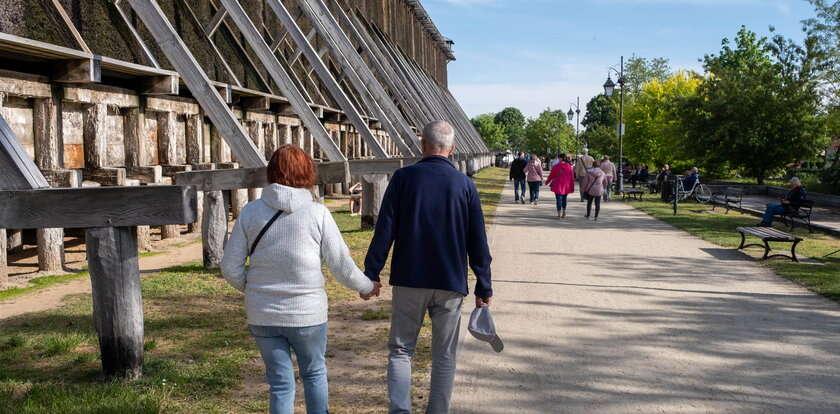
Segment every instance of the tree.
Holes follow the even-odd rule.
[[[575,136],[573,127],[568,124],[566,114],[561,110],[556,110],[546,109],[535,119],[529,120],[525,129],[525,134],[526,146],[529,151],[541,155],[551,155],[555,154],[559,151],[564,152],[575,150]]]
[[[678,72],[664,80],[655,79],[645,83],[632,105],[627,110],[625,115],[626,129],[624,140],[624,156],[634,161],[654,165],[673,164],[675,160],[685,159],[684,142],[684,132],[677,119],[677,112],[680,103],[689,97],[694,96],[701,81],[699,75],[687,72]]]
[[[510,148],[517,150],[523,148],[525,133],[526,119],[522,112],[518,109],[513,107],[507,107],[495,115],[494,122],[502,127]]]
[[[490,113],[476,116],[471,121],[474,127],[475,127],[490,150],[501,150],[508,149],[508,140],[506,135],[502,126],[498,124],[494,121],[495,114]]]
[[[722,41],[722,49],[718,55],[707,55],[704,59],[704,68],[707,74],[696,95],[686,100],[678,112],[686,134],[685,147],[690,155],[713,165],[727,163],[734,168],[738,168],[761,184],[768,175],[789,163],[812,158],[826,143],[823,119],[819,113],[820,96],[818,92],[817,73],[822,56],[812,35],[807,37],[803,47],[776,35],[771,42],[742,27],[732,44],[727,38]]]
[[[593,156],[598,156],[609,155],[613,160],[618,160],[619,154],[619,142],[617,134],[617,130],[615,126],[596,125],[586,129],[581,135],[582,142],[588,143],[590,152]]]
[[[626,81],[625,86],[627,89],[627,93],[631,99],[637,97],[641,92],[644,85],[653,81],[664,81],[671,76],[672,72],[669,64],[669,60],[663,57],[650,59],[635,56],[628,59],[624,72]]]
[[[613,97],[608,97],[602,94],[594,97],[587,103],[585,116],[581,123],[588,129],[596,125],[609,126],[617,129],[618,106],[617,100]]]

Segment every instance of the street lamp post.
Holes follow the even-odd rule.
[[[572,109],[571,107],[567,114],[569,122],[571,122],[576,113],[577,116],[576,124],[575,145],[580,148],[579,137],[580,113],[581,113],[580,106],[580,98],[578,95],[577,99],[577,103],[571,103]],[[577,147],[576,151],[580,149]]]
[[[624,129],[623,116],[624,94],[624,87],[626,80],[624,74],[624,57],[621,56],[620,72],[612,67],[608,68],[618,74],[618,84],[620,87],[620,101],[618,129],[619,143],[619,160],[618,182],[616,186],[618,194],[623,190],[623,141]],[[615,90],[616,84],[612,81],[609,70],[608,72],[608,78],[604,85],[603,84],[606,97],[611,97]]]

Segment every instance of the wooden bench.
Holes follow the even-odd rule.
[[[718,205],[725,206],[727,215],[730,209],[741,209],[744,191],[744,189],[740,187],[727,187],[723,193],[716,194],[712,196],[713,211]]]
[[[625,201],[634,199],[642,202],[644,193],[646,192],[642,189],[637,189],[625,189],[621,191],[622,199]]]
[[[814,202],[810,200],[804,200],[798,209],[786,209],[784,213],[776,215],[776,217],[780,217],[787,225],[791,231],[795,228],[797,221],[801,221],[806,226],[810,233],[814,233],[811,224],[811,216],[814,204]]]
[[[794,235],[782,231],[771,227],[739,227],[736,229],[741,235],[741,243],[738,249],[740,250],[749,247],[763,247],[765,250],[762,260],[764,260],[775,257],[780,257],[789,258],[795,262],[799,262],[795,252],[796,247],[803,239]],[[777,242],[792,243],[790,256],[782,254],[776,254],[770,255],[771,250],[769,242]],[[763,245],[759,244],[746,244],[746,235],[750,235],[759,238],[763,241]]]

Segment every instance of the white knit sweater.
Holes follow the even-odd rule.
[[[261,199],[248,203],[241,212],[226,245],[221,267],[224,278],[237,289],[244,292],[248,323],[252,325],[294,327],[313,326],[327,322],[327,294],[324,289],[325,280],[322,270],[322,259],[339,282],[354,290],[367,293],[373,289],[373,284],[357,267],[331,214],[326,207],[313,201],[312,193],[306,189],[298,189],[275,184],[264,187]],[[261,230],[278,209],[284,211],[264,235],[250,260],[249,268],[244,267],[251,246]]]

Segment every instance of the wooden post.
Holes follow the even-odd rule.
[[[142,376],[144,335],[143,316],[136,233],[134,227],[101,227],[86,229],[86,246],[92,289],[94,323],[99,337],[102,365],[105,376],[135,379]]]
[[[176,112],[157,112],[158,140],[159,165],[177,165],[177,143],[175,134]]]
[[[61,169],[57,122],[57,108],[51,98],[35,98],[33,102],[33,130],[35,149],[35,163],[43,171],[53,171]],[[63,246],[64,231],[60,228],[40,228],[36,230],[39,271],[54,272],[62,271],[64,263],[64,251]]]
[[[254,144],[261,153],[265,153],[265,139],[263,132],[262,123],[257,121],[251,121],[247,123],[249,135]],[[260,188],[247,188],[249,202],[260,198],[262,189]]]
[[[145,119],[144,113],[138,108],[128,108],[123,111],[124,135],[124,141],[125,163],[126,167],[136,167],[148,165],[147,149],[145,143],[144,131]]]
[[[361,175],[362,189],[362,214],[361,218],[362,228],[366,229],[370,229],[374,227],[378,219],[379,211],[388,183],[387,175],[381,174]]]
[[[6,229],[0,229],[0,283],[8,282],[7,250],[7,244]]]
[[[266,129],[264,133],[265,139],[265,147],[264,149],[267,162],[270,159],[274,152],[278,149],[280,145],[278,137],[278,125],[276,122],[266,123],[265,126]]]
[[[90,169],[99,169],[105,166],[106,154],[107,104],[94,104],[88,106],[85,111],[84,117],[83,134],[83,141],[85,161],[85,168]]]
[[[248,202],[248,189],[235,189],[230,191],[231,196],[230,198],[231,208],[231,212],[234,219],[238,218],[241,211]]]
[[[203,264],[205,269],[215,269],[219,268],[224,251],[224,246],[227,239],[227,212],[222,191],[208,191],[204,193],[204,199],[202,223],[202,250]]]
[[[187,115],[187,118],[185,127],[186,147],[186,164],[195,165],[200,164],[202,159],[202,136],[203,128],[202,121],[203,117],[199,114]]]

